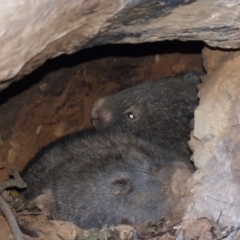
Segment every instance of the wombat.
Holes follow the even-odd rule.
[[[142,83],[112,95],[106,96],[96,101],[92,109],[92,121],[95,128],[98,129],[110,128],[119,131],[126,131],[142,137],[162,146],[164,145],[170,149],[179,149],[179,153],[181,152],[190,157],[190,152],[188,148],[187,143],[190,137],[191,126],[190,121],[194,116],[194,111],[198,104],[197,88],[197,84],[200,83],[200,73],[188,72],[180,76],[160,79],[156,81]]]
[[[149,221],[157,221],[171,214],[173,207],[179,199],[184,195],[186,179],[192,174],[186,164],[182,162],[178,162],[179,158],[177,153],[167,151],[149,142],[130,134],[95,131],[90,130],[78,133],[65,137],[57,141],[50,145],[38,154],[29,164],[22,174],[23,179],[27,184],[27,188],[24,194],[27,198],[34,200],[40,208],[51,213],[55,219],[70,221],[83,228],[96,228],[111,224],[116,225],[127,220],[132,223],[145,223]]]

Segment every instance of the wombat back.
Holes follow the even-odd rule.
[[[117,133],[97,131],[89,135],[78,133],[59,140],[46,149],[39,155],[43,161],[36,159],[31,163],[31,167],[27,167],[23,174],[23,178],[29,187],[25,194],[29,199],[34,199],[41,208],[48,211],[57,219],[70,221],[84,228],[100,227],[104,225],[120,224],[122,220],[127,219],[131,221],[142,223],[149,221],[158,221],[163,217],[171,214],[172,209],[182,192],[175,189],[181,188],[179,176],[179,171],[186,173],[190,176],[191,172],[185,163],[175,164],[181,160],[177,153],[173,152],[169,152],[149,142],[132,135],[124,133]],[[61,155],[61,161],[51,161],[52,165],[48,170],[48,159],[54,157],[58,160],[58,155]],[[41,167],[41,173],[38,172]]]

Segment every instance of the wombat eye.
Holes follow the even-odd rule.
[[[132,120],[136,119],[135,115],[131,112],[127,112],[126,114],[128,118]]]

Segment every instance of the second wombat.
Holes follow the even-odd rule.
[[[42,209],[51,213],[55,218],[72,222],[81,227],[86,228],[101,227],[105,225],[116,225],[127,219],[131,223],[145,223],[149,221],[155,222],[172,214],[173,207],[185,193],[186,180],[192,174],[186,164],[182,162],[176,151],[169,152],[149,142],[129,134],[126,134],[96,131],[85,131],[68,136],[57,141],[50,145],[38,154],[29,164],[22,174],[24,180],[28,186],[24,194],[28,198],[36,201],[37,205]]]

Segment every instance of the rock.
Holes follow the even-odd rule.
[[[193,157],[195,164],[198,169],[193,176],[194,187],[192,189],[192,200],[185,215],[184,219],[189,219],[201,217],[206,217],[226,226],[233,226],[239,222],[240,216],[240,208],[239,204],[240,198],[240,190],[239,186],[240,180],[240,166],[239,162],[240,156],[240,127],[239,123],[240,101],[240,75],[239,71],[240,57],[240,52],[224,53],[219,54],[219,52],[205,49],[204,54],[205,66],[208,73],[200,89],[199,95],[200,99],[200,104],[195,113],[195,128],[193,134],[194,138],[190,141],[190,146],[194,152]],[[218,67],[214,67],[213,62],[217,63]]]
[[[31,72],[44,63],[47,59],[56,57],[62,54],[70,54],[87,47],[110,43],[136,43],[178,39],[183,41],[196,40],[201,40],[212,46],[216,46],[224,48],[238,48],[240,45],[240,34],[238,30],[239,22],[240,7],[237,1],[233,0],[225,1],[214,0],[210,1],[206,0],[165,0],[149,2],[142,0],[135,1],[125,0],[112,1],[110,0],[89,0],[91,1],[63,0],[60,2],[56,0],[47,1],[31,2],[24,0],[18,1],[10,0],[1,4],[0,14],[1,34],[0,43],[2,47],[0,57],[0,80],[2,81],[0,89],[6,88],[12,82]]]
[[[177,237],[176,239],[178,240],[182,239],[187,240],[197,239],[200,240],[212,240],[221,239],[225,238],[228,234],[230,229],[225,228],[214,222],[210,220],[205,218],[200,218],[202,219],[187,220],[182,223],[181,226],[180,230],[176,233]]]

